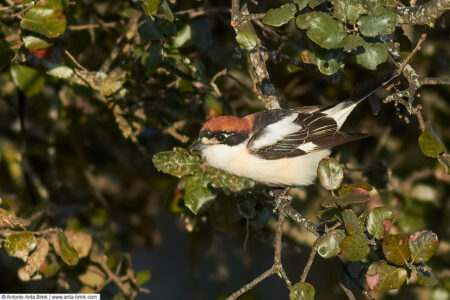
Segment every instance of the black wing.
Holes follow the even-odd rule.
[[[250,140],[247,146],[251,153],[265,159],[278,159],[299,156],[312,152],[326,149],[369,136],[363,133],[349,134],[339,131],[338,126],[335,120],[322,112],[323,107],[305,107],[288,111],[291,113],[298,113],[298,117],[293,122],[301,127],[299,130],[280,139],[276,143],[266,146],[255,148],[255,142],[265,134],[265,126],[256,131]]]

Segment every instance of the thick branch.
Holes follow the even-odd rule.
[[[441,16],[445,11],[450,9],[450,0],[431,0],[426,3],[422,5],[418,6],[408,7],[397,7],[396,10],[399,15],[401,23],[414,25],[415,24],[420,25],[429,24],[433,22]]]

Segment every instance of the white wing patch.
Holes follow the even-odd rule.
[[[308,153],[316,149],[317,147],[317,145],[311,142],[306,143],[302,144],[298,147],[297,147],[298,149],[306,152],[307,153]]]
[[[255,140],[251,148],[253,149],[257,149],[262,147],[269,146],[283,139],[290,134],[294,133],[303,128],[299,125],[292,122],[298,117],[298,113],[294,113],[284,118],[279,121],[269,125],[264,129],[262,136],[261,136]]]

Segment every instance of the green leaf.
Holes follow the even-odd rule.
[[[13,80],[16,85],[25,93],[27,97],[31,97],[37,94],[41,91],[45,84],[45,77],[41,75],[38,71],[30,67],[23,65],[12,65],[10,68],[10,72]]]
[[[276,27],[279,27],[285,24],[291,20],[294,16],[297,11],[297,9],[295,5],[291,3],[288,4],[283,5],[281,6],[282,7],[269,9],[262,20],[264,24]]]
[[[148,41],[159,40],[163,37],[159,29],[158,24],[149,17],[147,16],[143,16],[138,20],[138,24],[141,24],[138,28],[138,32],[141,38]]]
[[[208,181],[206,181],[203,175],[199,171],[193,175],[189,175],[184,178],[185,182],[185,205],[195,214],[205,210],[210,203],[214,200],[216,196],[207,188]]]
[[[9,235],[7,239],[2,243],[5,249],[9,256],[16,257],[22,259],[25,263],[28,259],[28,256],[30,252],[36,248],[37,242],[35,236],[30,232],[24,232],[22,233],[18,233]]]
[[[360,15],[367,13],[367,11],[364,6],[364,2],[360,0],[341,0],[333,2],[334,6],[334,16],[340,21],[344,23],[355,24]]]
[[[27,35],[22,38],[24,43],[25,47],[30,50],[36,50],[46,48],[52,45],[51,43],[44,39],[40,37],[32,35]]]
[[[337,256],[340,252],[339,246],[344,239],[345,239],[346,235],[344,231],[340,229],[336,229],[338,230],[333,230],[325,234],[319,238],[317,251],[320,256],[324,258],[331,258]]]
[[[332,75],[338,71],[340,71],[339,70],[343,64],[344,57],[344,53],[340,50],[322,51],[321,52],[320,50],[316,52],[316,62],[315,62],[318,67],[319,71],[323,74],[328,75]]]
[[[427,124],[425,131],[422,132],[419,138],[419,146],[423,154],[429,157],[435,158],[441,153],[444,151],[444,146],[440,139],[439,138],[434,132],[430,124]]]
[[[340,43],[346,35],[342,23],[334,19],[328,14],[318,14],[314,17],[312,17],[309,23],[310,25],[307,31],[307,36],[314,42],[320,46],[326,49],[331,49],[338,48]]]
[[[402,286],[405,281],[407,277],[407,272],[405,269],[396,267],[394,266],[388,265],[386,261],[380,261],[378,262],[372,263],[369,267],[367,272],[365,276],[367,283],[370,289],[374,289],[377,291],[385,291],[391,289],[396,289]]]
[[[251,50],[256,47],[257,41],[257,36],[249,30],[245,29],[241,29],[237,31],[236,40],[243,49],[247,50]]]
[[[346,51],[354,51],[366,44],[365,43],[362,37],[358,34],[347,34],[343,39],[341,42],[339,46],[343,48],[345,52]]]
[[[79,258],[79,256],[77,250],[70,245],[65,233],[60,231],[59,236],[59,243],[61,254],[60,253],[61,258],[66,264],[70,266],[74,266],[78,264]]]
[[[296,26],[300,29],[307,29],[310,27],[310,23],[312,19],[317,17],[321,15],[327,15],[326,13],[322,12],[307,12],[309,13],[304,13],[297,16],[296,21]]]
[[[342,252],[347,259],[351,261],[359,261],[365,258],[369,254],[370,250],[368,243],[369,241],[364,233],[361,233],[349,236],[348,236],[342,241],[339,247]]]
[[[167,20],[172,23],[174,20],[174,16],[170,7],[167,1],[168,0],[163,0],[162,7],[163,8],[166,20]]]
[[[356,57],[357,63],[366,68],[370,70],[375,70],[379,64],[384,63],[387,59],[389,54],[386,45],[383,43],[364,43],[364,52],[357,54]]]
[[[172,46],[172,47],[177,48],[179,48],[183,46],[189,42],[191,40],[192,36],[192,30],[190,25],[188,23],[187,25],[177,32],[177,35],[173,41]]]
[[[66,18],[62,13],[62,9],[55,7],[51,7],[38,5],[31,8],[25,13],[23,18],[20,24],[21,28],[34,32],[41,34],[49,38],[53,38],[57,37],[65,32],[66,28]]]
[[[340,187],[342,183],[344,177],[343,170],[340,165],[338,161],[334,158],[326,157],[319,162],[317,171],[317,175],[321,184],[325,189],[330,190],[334,190]]]
[[[364,232],[365,229],[363,223],[359,220],[357,216],[352,210],[348,209],[342,212],[342,216],[345,224],[345,227],[347,231],[350,235],[358,234],[359,233]]]
[[[340,197],[336,199],[336,204],[341,207],[344,207],[353,204],[360,203],[364,203],[370,199],[370,192],[374,190],[369,184],[365,183],[358,184],[343,184],[338,191]],[[373,192],[376,194],[376,191]]]
[[[296,4],[297,4],[298,8],[299,11],[306,7],[307,5],[309,0],[296,0],[292,1]]]
[[[367,230],[371,235],[377,239],[382,239],[389,228],[393,221],[393,213],[385,207],[379,207],[374,209],[368,213],[366,226]]]
[[[430,287],[434,286],[438,284],[438,281],[436,277],[433,272],[432,272],[430,267],[426,266],[420,267],[421,268],[417,268],[417,271],[418,283],[423,286]]]
[[[299,282],[294,285],[290,291],[289,298],[291,300],[313,300],[315,295],[315,291],[313,286],[311,285],[312,284]]]
[[[323,210],[321,210],[316,213],[319,218],[324,221],[330,223],[334,222],[339,219],[340,210],[339,209],[335,207],[331,207]]]
[[[380,35],[388,34],[394,31],[396,26],[397,26],[398,20],[397,14],[391,9],[386,7],[378,6],[370,11],[368,15],[360,17],[357,23],[360,32],[365,36],[370,37],[374,37]]]
[[[144,66],[148,69],[152,71],[155,71],[161,64],[163,60],[163,49],[161,44],[159,43],[153,42],[149,48],[144,54],[141,58],[141,61]]]
[[[308,6],[312,8],[313,8],[323,3],[324,2],[328,0],[308,0]]]
[[[180,148],[176,148],[172,151],[161,152],[154,155],[152,159],[154,166],[160,171],[171,175],[180,178],[184,176],[193,174],[195,172],[200,170],[199,163],[200,161],[198,157],[190,154],[186,149]]]
[[[158,14],[158,9],[160,4],[160,0],[143,0],[143,9],[145,14],[148,15],[156,16],[157,12]]]
[[[434,232],[427,230],[416,232],[414,234],[410,235],[409,240],[409,245],[411,252],[411,259],[413,263],[420,263],[427,262],[434,254],[438,245],[438,237]]]
[[[217,188],[226,189],[232,192],[236,192],[240,191],[244,189],[248,189],[253,187],[255,183],[251,180],[246,178],[237,176],[224,171],[208,166],[207,165],[203,175],[211,182],[212,187]]]
[[[141,286],[143,285],[150,280],[151,276],[151,274],[150,270],[141,270],[143,271],[139,271],[136,275],[136,281],[139,286]]]
[[[389,234],[383,239],[382,248],[384,254],[388,262],[401,266],[406,265],[409,259],[410,259],[411,253],[408,241],[408,235],[403,233],[393,235]]]

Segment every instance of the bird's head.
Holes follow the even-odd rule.
[[[240,144],[247,140],[250,136],[253,124],[253,119],[250,117],[241,118],[233,116],[222,116],[210,120],[205,123],[201,129],[199,135],[198,142],[193,146],[191,150],[201,152],[207,148],[219,145],[235,146]]]

